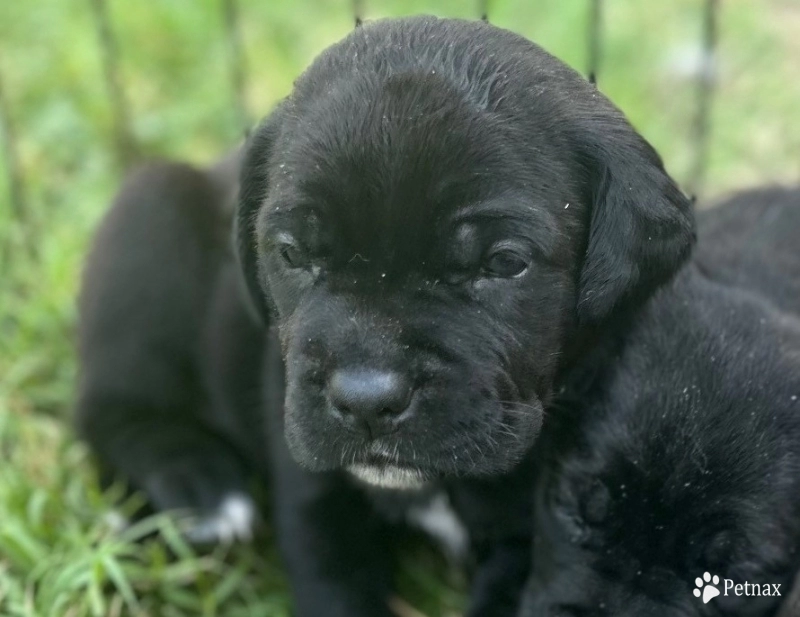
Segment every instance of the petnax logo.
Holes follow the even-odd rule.
[[[746,582],[742,584],[737,584],[731,579],[721,579],[718,575],[705,572],[702,577],[695,578],[695,588],[692,595],[702,600],[704,604],[708,604],[711,600],[721,595],[727,596],[732,595],[739,597],[743,596],[748,597],[762,596],[781,597],[780,584],[769,583],[757,584]]]
[[[702,578],[699,577],[695,579],[695,588],[693,592],[693,595],[698,598],[702,598],[704,605],[714,598],[720,595],[718,587],[720,581],[719,576],[715,575],[712,576],[709,572],[705,572]]]

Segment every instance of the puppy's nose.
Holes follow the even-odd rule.
[[[372,438],[392,432],[409,415],[403,413],[408,409],[413,393],[412,381],[405,375],[395,371],[359,368],[336,370],[331,377],[328,386],[330,399],[334,409],[334,414],[340,416],[345,422],[366,432]]]

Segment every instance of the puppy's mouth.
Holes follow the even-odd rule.
[[[425,474],[419,469],[391,464],[376,465],[364,463],[348,466],[347,471],[358,480],[371,486],[396,490],[417,490],[425,486],[427,480]]]
[[[365,454],[356,461],[346,467],[347,471],[359,481],[371,486],[397,490],[415,490],[423,487],[431,476],[417,466],[405,463],[399,460],[390,449],[378,443],[373,443]]]

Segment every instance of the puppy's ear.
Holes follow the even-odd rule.
[[[269,166],[272,150],[280,128],[280,108],[278,108],[251,134],[246,143],[241,168],[239,198],[233,231],[238,260],[248,292],[257,311],[265,323],[269,323],[270,305],[266,292],[262,285],[257,248],[256,222],[260,208],[265,200],[268,192]]]
[[[641,302],[672,277],[689,256],[695,239],[694,213],[691,203],[666,172],[658,154],[630,125],[621,113],[614,109],[603,119],[592,118],[592,127],[583,133],[579,150],[589,173],[591,211],[586,254],[580,275],[577,312],[579,320],[587,324],[596,323],[605,319],[615,310]]]

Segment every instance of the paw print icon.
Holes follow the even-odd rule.
[[[706,604],[713,599],[720,595],[718,587],[720,580],[719,576],[715,575],[712,576],[709,572],[705,572],[702,577],[695,578],[695,585],[696,587],[693,592],[693,595],[698,598],[702,598],[703,603]]]

